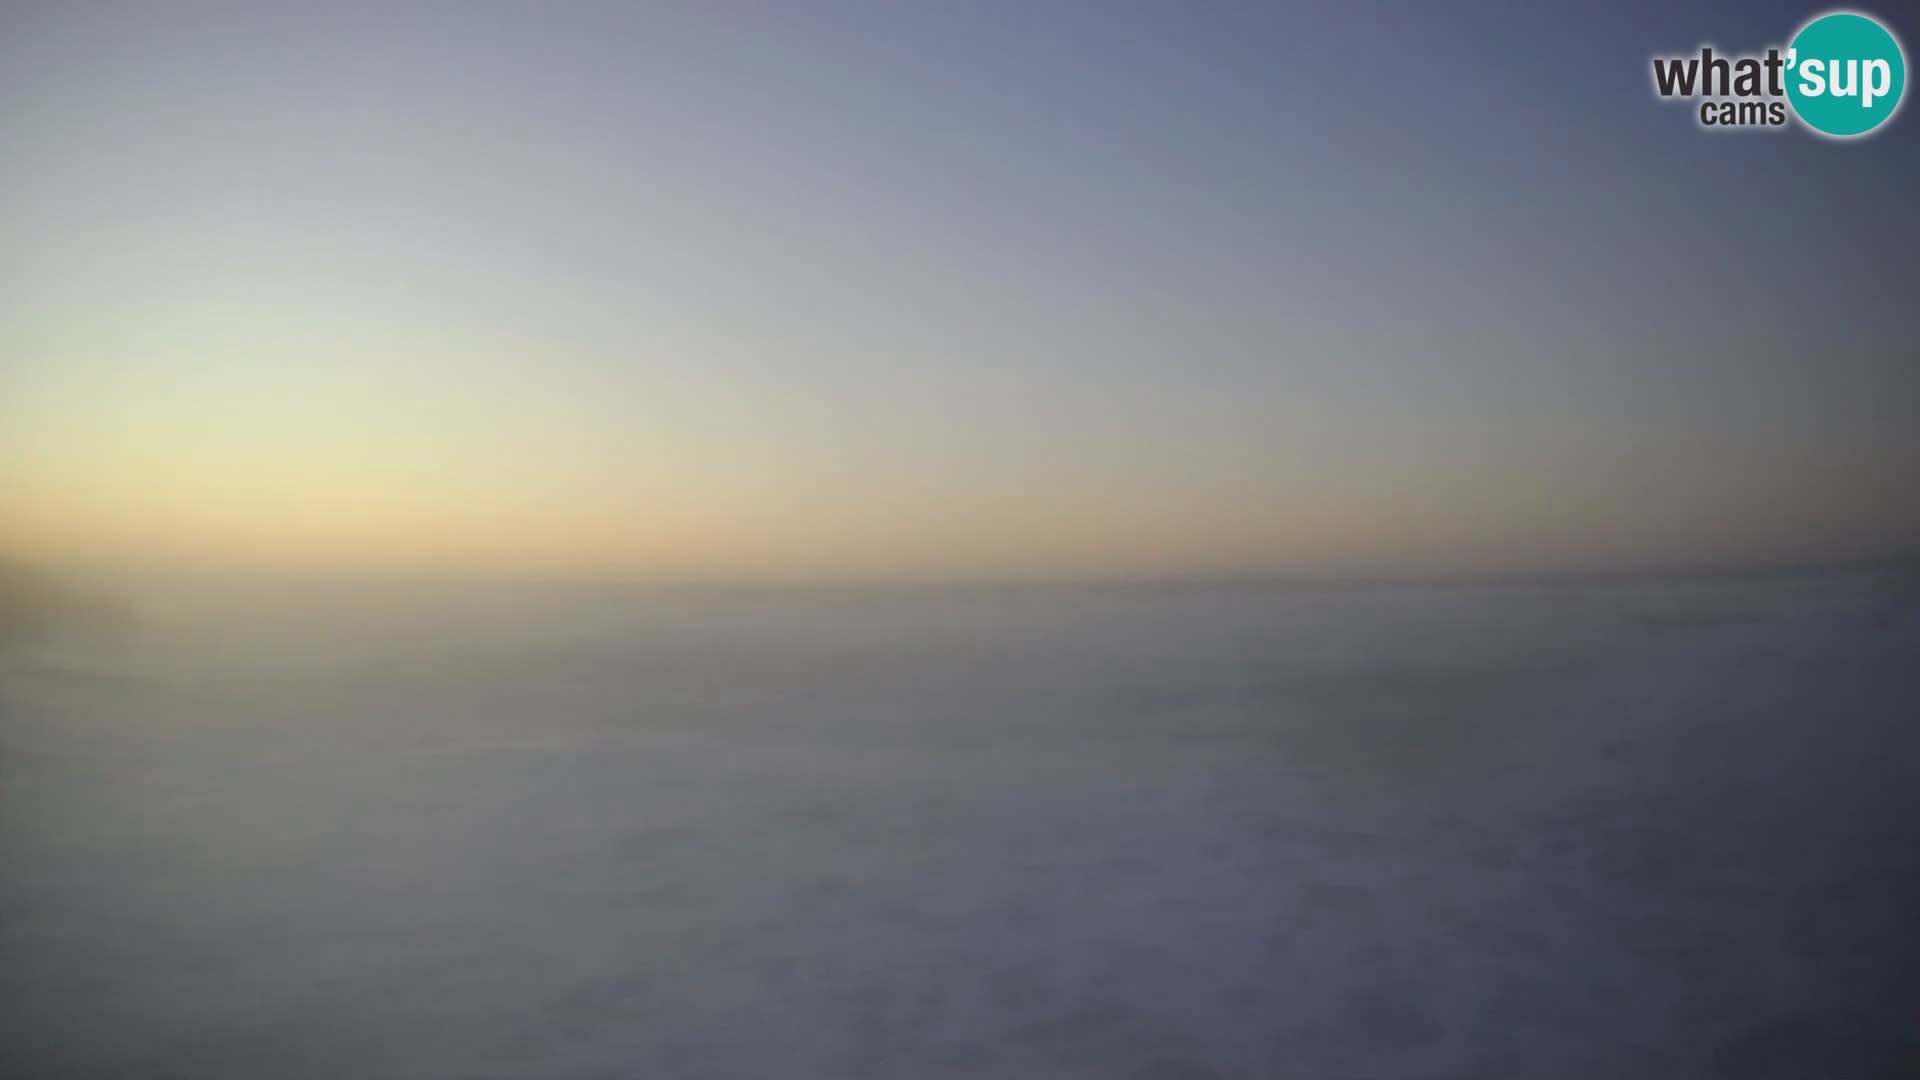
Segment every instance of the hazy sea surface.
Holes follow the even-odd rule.
[[[0,1075],[43,1078],[753,1078],[1894,1076],[1920,1074],[1920,599],[1911,577],[1849,576],[1440,587],[763,591],[315,586],[145,594],[129,641],[37,644],[0,657]]]

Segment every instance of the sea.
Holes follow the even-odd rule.
[[[10,1078],[772,1080],[776,1078],[1887,1077],[1920,1074],[1920,581],[1909,571],[1850,571],[1759,576],[1568,578],[1462,583],[809,588],[631,587],[310,582],[156,588],[130,597],[125,633],[21,644],[0,658],[0,1075]]]

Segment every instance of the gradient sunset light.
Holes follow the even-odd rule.
[[[1913,304],[1915,117],[1857,146],[1778,134],[1712,137],[1664,112],[1646,91],[1645,57],[1707,39],[1757,48],[1791,30],[1804,11],[1750,4],[1587,17],[1555,6],[1346,5],[1309,14],[1283,5],[716,5],[6,5],[0,25],[0,549],[32,559],[693,580],[1033,579],[1518,572],[1906,557],[1920,548],[1920,319]],[[1521,40],[1563,42],[1556,55],[1471,59]]]

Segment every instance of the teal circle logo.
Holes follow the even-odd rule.
[[[1898,110],[1904,91],[1905,63],[1902,48],[1890,32],[1872,17],[1850,12],[1836,12],[1815,19],[1802,29],[1789,46],[1787,95],[1794,110],[1803,122],[1819,133],[1842,138],[1864,135],[1881,125]]]

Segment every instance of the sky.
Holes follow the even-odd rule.
[[[1710,133],[1650,89],[1652,55],[1779,45],[1820,8],[1778,4],[689,3],[169,3],[0,4],[0,548],[25,558],[684,580],[1420,575],[1849,561],[1920,554],[1920,317],[1914,300],[1920,119],[1909,109],[1871,139],[1831,143],[1800,130]]]

